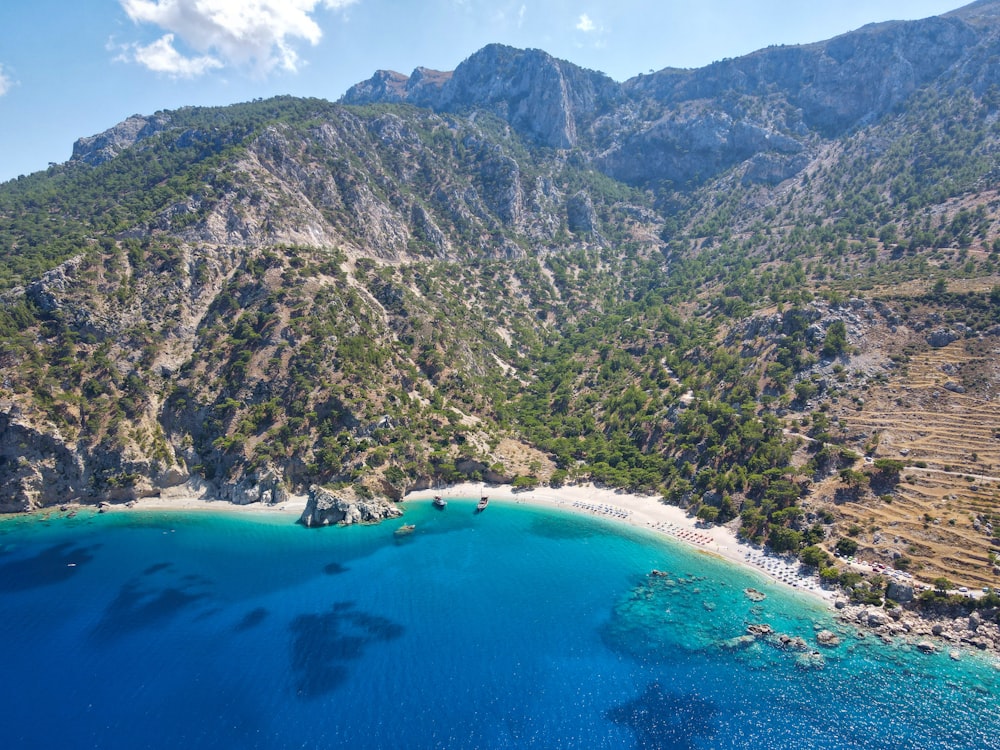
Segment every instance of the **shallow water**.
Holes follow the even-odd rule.
[[[406,521],[417,525],[413,534],[397,539],[394,525],[306,530],[283,518],[230,514],[137,512],[10,520],[0,523],[0,635],[5,645],[0,721],[4,747],[172,748],[177,747],[544,748],[1000,748],[1000,673],[988,660],[969,655],[959,662],[846,634],[835,650],[816,647],[815,629],[838,629],[823,606],[744,570],[638,529],[559,511],[497,503],[476,516],[473,502],[451,501],[444,512],[422,503],[409,504]],[[725,649],[722,643],[766,622],[779,632],[802,637],[823,661],[761,641]],[[767,592],[767,600],[755,605],[742,592],[749,585]]]

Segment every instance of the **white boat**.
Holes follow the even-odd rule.
[[[447,503],[440,495],[435,495],[433,501],[433,505],[438,508],[442,509],[446,507]]]

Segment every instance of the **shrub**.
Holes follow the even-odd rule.
[[[842,538],[837,541],[835,548],[838,553],[844,556],[852,556],[857,552],[858,546],[858,542],[853,539],[847,538]]]
[[[800,559],[804,564],[821,569],[829,565],[830,561],[829,555],[822,548],[817,545],[811,545],[802,549],[799,555]]]
[[[697,518],[702,521],[710,523],[715,522],[719,515],[719,509],[710,505],[702,505],[697,512]]]

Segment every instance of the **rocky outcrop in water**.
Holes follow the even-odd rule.
[[[840,637],[831,631],[825,629],[816,633],[816,640],[820,645],[831,648],[840,645],[841,641]]]
[[[381,498],[369,499],[350,499],[345,496],[335,494],[316,485],[312,485],[309,489],[307,504],[299,520],[300,524],[309,527],[336,525],[350,525],[360,523],[377,523],[390,518],[396,518],[403,515],[402,511],[389,501]]]

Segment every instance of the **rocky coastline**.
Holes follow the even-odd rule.
[[[957,660],[965,650],[1000,655],[1000,608],[986,608],[970,612],[961,607],[931,609],[920,605],[909,584],[890,580],[887,595],[898,605],[888,607],[854,603],[847,598],[849,591],[825,595],[825,602],[835,610],[838,623],[837,633],[817,627],[816,640],[819,647],[832,648],[839,645],[843,636],[876,637],[887,643],[903,641],[926,653],[946,652]],[[202,485],[199,492],[171,493],[161,498],[146,498],[125,503],[100,504],[106,510],[124,508],[175,507],[182,510],[225,505],[238,512],[254,507],[274,511],[301,512],[296,522],[307,528],[359,524],[375,524],[402,516],[404,512],[400,505],[385,497],[363,497],[350,488],[333,491],[313,484],[305,496],[285,497],[281,503],[271,501],[274,495],[253,493],[251,504],[233,502],[232,498],[217,498]],[[575,509],[568,501],[581,492],[603,492],[597,489],[567,488],[558,491],[546,490],[536,499],[535,493],[520,493],[511,500],[519,504],[534,501]],[[809,663],[802,666],[817,667],[820,660],[812,657],[813,648],[804,649],[800,643],[782,642],[781,634],[751,632],[728,645],[738,647],[757,639],[773,640],[783,648],[804,652]],[[658,504],[652,508],[647,499],[610,493],[620,505],[635,500],[648,510],[665,512],[676,509]],[[455,497],[471,496],[473,488],[462,485],[453,488],[445,494]],[[749,587],[743,593],[754,602],[765,598],[765,593]],[[651,521],[633,517],[631,511],[624,519],[625,523],[649,525]],[[75,513],[80,506],[74,503],[59,506],[58,511]],[[737,564],[749,565],[737,555],[728,557]],[[57,509],[50,507],[36,510],[50,512]],[[493,488],[493,494],[502,494],[501,488]],[[655,578],[661,572],[653,570],[650,575]]]
[[[379,523],[386,519],[402,517],[403,511],[390,501],[383,498],[361,498],[349,492],[335,493],[313,484],[309,489],[305,508],[297,522],[307,527]]]
[[[889,609],[861,604],[851,604],[841,598],[834,602],[839,622],[853,629],[858,637],[866,637],[871,634],[888,643],[900,640],[910,643],[926,654],[945,650],[955,659],[960,658],[961,650],[977,650],[1000,655],[1000,625],[998,621],[1000,609],[995,608],[967,613],[963,612],[932,613],[908,607],[897,606]]]

